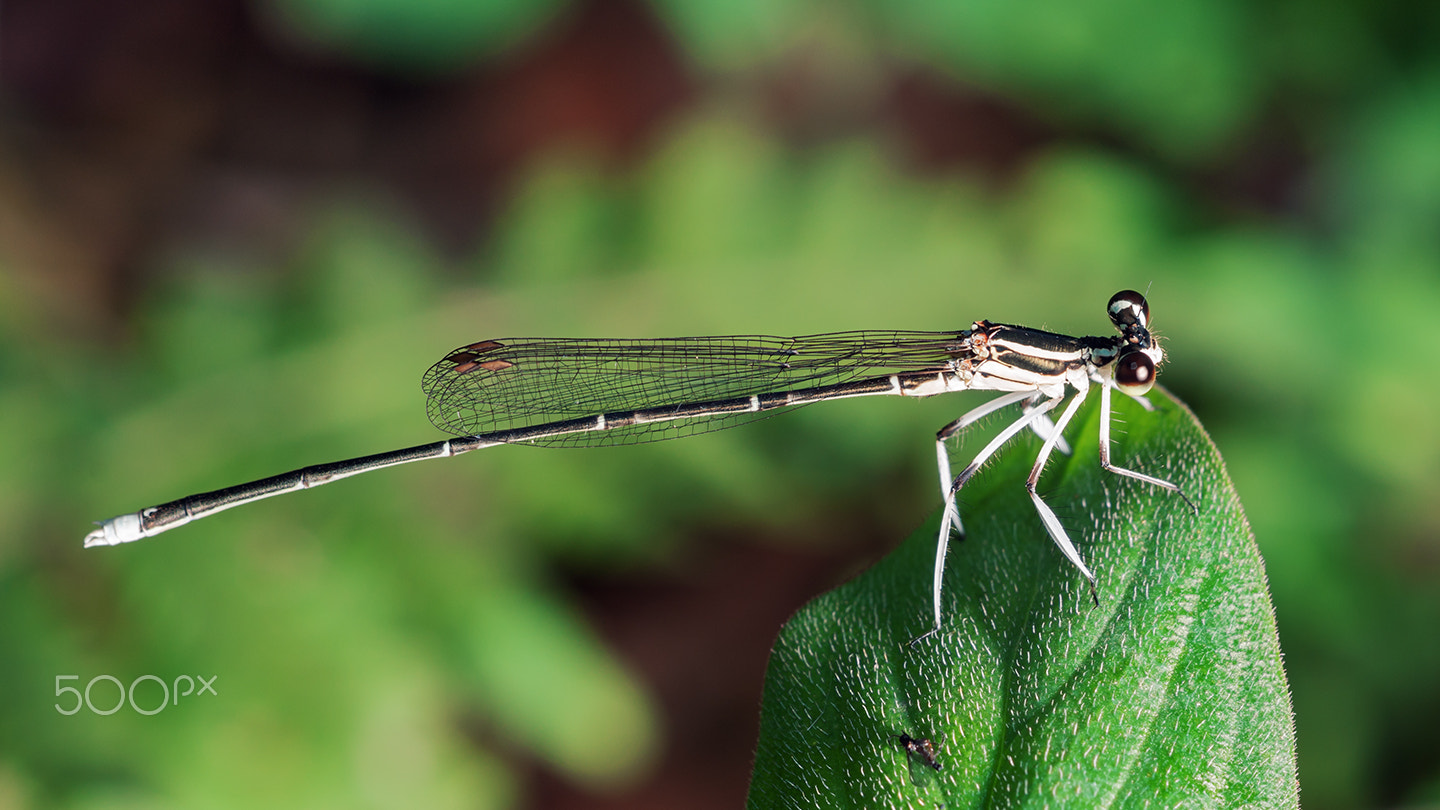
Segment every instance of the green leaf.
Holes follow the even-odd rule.
[[[873,569],[808,604],[783,627],[769,662],[749,807],[1298,807],[1292,715],[1261,558],[1219,453],[1188,409],[1156,390],[1154,413],[1118,396],[1114,462],[1175,481],[1198,506],[1198,514],[1166,490],[1104,472],[1098,466],[1096,401],[1085,404],[1070,431],[1075,456],[1053,455],[1039,488],[1099,577],[1099,607],[1093,606],[1082,578],[1051,543],[1023,487],[1038,442],[1030,436],[961,491],[967,538],[951,544],[946,570],[941,633],[908,645],[930,627],[930,588],[938,514]],[[904,749],[901,734],[933,741],[938,772]]]

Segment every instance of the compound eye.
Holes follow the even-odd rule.
[[[1113,377],[1117,387],[1123,392],[1133,396],[1139,396],[1148,392],[1154,384],[1155,376],[1155,364],[1150,356],[1140,351],[1133,351],[1123,354],[1117,358]]]
[[[1125,290],[1115,294],[1110,300],[1107,309],[1110,318],[1115,326],[1123,331],[1127,327],[1137,326],[1148,329],[1149,313],[1148,304],[1145,298],[1138,292],[1131,290]]]

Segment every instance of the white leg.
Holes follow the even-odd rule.
[[[1066,455],[1071,455],[1072,451],[1069,445],[1056,429],[1055,424],[1048,416],[1043,416],[1031,423],[1031,430],[1044,441],[1049,440],[1052,435],[1056,435],[1055,448]]]
[[[1055,424],[1047,414],[1031,424],[1031,429],[1043,441],[1048,440],[1051,434],[1055,433]],[[1023,407],[1027,413],[1046,397],[1038,391],[1033,393]],[[1069,456],[1072,452],[1070,447],[1062,435],[1056,441],[1056,449]]]
[[[963,536],[963,530],[958,509],[950,497],[952,478],[947,448],[945,442],[970,425],[989,414],[1015,403],[1032,397],[1032,392],[1014,392],[993,399],[969,411],[937,432],[936,442],[937,460],[942,498],[947,505],[944,521],[953,524],[954,530]],[[942,527],[942,533],[948,537],[949,525]]]
[[[1112,415],[1111,388],[1108,384],[1102,388],[1099,434],[1099,454],[1101,467],[1110,472],[1164,488],[1177,494],[1198,514],[1198,509],[1175,483],[1113,465],[1110,459],[1110,423]],[[1145,399],[1140,401],[1150,405]]]
[[[1053,446],[1053,440],[1045,443],[1042,447],[1026,483],[1026,488],[1039,513],[1043,523],[1055,544],[1088,581],[1093,599],[1098,603],[1096,588],[1096,577],[1085,564],[1053,511],[1037,493],[1038,480],[1048,459]],[[1057,435],[1071,420],[1088,393],[1088,385],[1079,389],[1057,421]]]
[[[936,447],[937,455],[937,463],[941,484],[942,498],[947,507],[942,521],[947,524],[953,524],[954,531],[964,537],[964,530],[957,507],[952,500],[948,498],[949,485],[952,480],[951,468],[949,463],[948,452],[943,439],[937,439]],[[942,525],[942,532],[947,534],[951,530],[951,525]]]
[[[1015,435],[1058,405],[1062,397],[1056,397],[1045,402],[1022,416],[994,438],[954,480],[947,490],[938,541],[933,583],[933,605],[936,631],[941,627],[941,596],[944,562],[948,545],[952,513],[958,515],[955,499],[959,490],[992,455]],[[996,400],[1009,400],[1004,404],[1010,404],[1028,396],[1007,395]]]

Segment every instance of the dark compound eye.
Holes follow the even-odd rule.
[[[1150,356],[1140,351],[1133,351],[1122,355],[1115,361],[1114,378],[1117,387],[1125,393],[1135,396],[1143,395],[1152,388],[1155,378],[1155,365]]]
[[[1110,300],[1107,309],[1110,318],[1115,326],[1123,331],[1125,327],[1136,326],[1148,329],[1149,313],[1148,304],[1145,298],[1138,292],[1131,290],[1125,290],[1115,294]]]

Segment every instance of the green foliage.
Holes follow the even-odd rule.
[[[926,630],[936,521],[927,523],[877,566],[807,605],[786,626],[772,651],[749,806],[829,808],[1039,806],[1052,802],[1078,806],[1149,807],[1153,806],[1298,807],[1290,704],[1261,559],[1218,452],[1188,410],[1157,393],[1158,411],[1148,415],[1129,402],[1121,407],[1128,429],[1122,454],[1175,480],[1199,505],[1198,515],[1164,490],[1100,471],[1094,439],[1098,409],[1088,404],[1075,458],[1055,460],[1042,484],[1100,577],[1100,606],[1092,608],[1083,579],[1050,544],[1023,487],[1030,454],[1013,451],[964,491],[968,536],[951,550],[947,566],[943,631],[910,644]],[[914,767],[898,736],[933,740],[941,770]]]
[[[1051,116],[1063,116],[1115,127],[1176,154],[1190,156],[1208,151],[1224,141],[1249,115],[1257,100],[1253,61],[1258,53],[1244,40],[1248,19],[1241,4],[1224,0],[1185,0],[1158,5],[1138,0],[1039,0],[950,3],[941,1],[912,3],[873,3],[873,14],[899,31],[905,41],[931,61],[1031,99]]]
[[[1440,796],[1440,614],[1439,421],[1424,415],[1440,384],[1420,363],[1439,348],[1440,85],[1434,5],[1294,0],[1149,5],[1128,0],[857,4],[653,0],[675,39],[696,97],[624,172],[569,149],[516,166],[485,244],[463,267],[440,266],[421,229],[354,183],[309,187],[316,174],[234,160],[251,123],[231,114],[224,130],[190,126],[234,99],[194,97],[184,116],[163,114],[165,87],[132,89],[83,134],[53,132],[20,83],[17,120],[36,130],[5,142],[0,280],[0,691],[0,805],[117,806],[509,806],[522,800],[510,751],[596,790],[641,774],[664,744],[651,699],[547,573],[556,565],[612,569],[661,559],[714,528],[759,527],[774,542],[807,542],[806,528],[828,510],[894,531],[934,504],[926,437],[966,402],[847,402],[688,442],[580,453],[518,451],[394,471],[243,509],[129,549],[82,553],[77,540],[87,521],[207,487],[430,438],[414,377],[448,347],[497,334],[638,335],[962,327],[972,318],[1013,320],[1078,334],[1107,329],[1098,304],[1121,286],[1147,290],[1170,357],[1161,378],[1196,408],[1226,459],[1265,557],[1295,700],[1300,772],[1309,809],[1428,803]],[[485,59],[520,57],[531,33],[576,3],[260,0],[274,49],[305,43],[405,74],[454,70]],[[1104,639],[1142,570],[1083,543],[1107,581],[1100,610],[1077,607],[1076,583],[1006,474],[1022,461],[1005,457],[966,493],[972,539],[953,551],[949,633],[991,628],[964,610],[1015,597],[990,592],[998,549],[1031,556],[1028,578],[1067,600],[1027,635],[1018,617],[1002,629],[1025,650],[1070,626],[1081,640]],[[302,249],[265,266],[231,255],[173,212],[254,209],[210,198],[215,183],[142,174],[165,164],[231,172],[241,188],[304,187],[323,215],[293,224]],[[173,674],[218,671],[223,698],[151,717],[59,717],[49,692],[57,673]],[[955,160],[934,173],[904,171],[906,128],[889,94],[915,74],[952,77],[922,117],[958,100],[964,112]],[[173,149],[176,131],[108,130],[106,122],[151,120],[209,134],[204,160],[139,160],[122,172],[89,174],[112,145]],[[925,628],[928,572],[898,577],[881,650],[899,661],[901,641]],[[991,110],[1039,119],[1043,140],[1019,146],[999,183],[983,183]],[[890,732],[940,733],[899,723],[869,729],[860,747],[906,797],[905,760]],[[1089,506],[1061,517],[1099,513],[1089,461],[1054,459],[1051,496],[1090,490]],[[945,789],[977,774],[955,733],[941,743]],[[336,131],[346,155],[377,132],[343,100]],[[89,205],[113,197],[144,213],[141,234],[126,234]],[[1103,478],[1113,508],[1146,503],[1147,488]],[[893,471],[917,483],[878,503],[860,496]],[[60,183],[30,188],[76,144],[88,144]],[[100,72],[95,98],[135,77],[174,78],[131,69]],[[900,695],[920,718],[925,693],[886,692],[886,724]],[[50,208],[78,188],[90,203],[66,214]],[[1147,521],[1188,520],[1162,497]],[[143,190],[126,199],[111,184],[133,173]],[[134,49],[90,44],[97,63]],[[1015,514],[997,539],[984,514]],[[125,272],[101,280],[118,244]],[[185,205],[147,195],[180,188]],[[1158,628],[1157,605],[1135,605]],[[1132,413],[1130,442],[1148,430]]]

